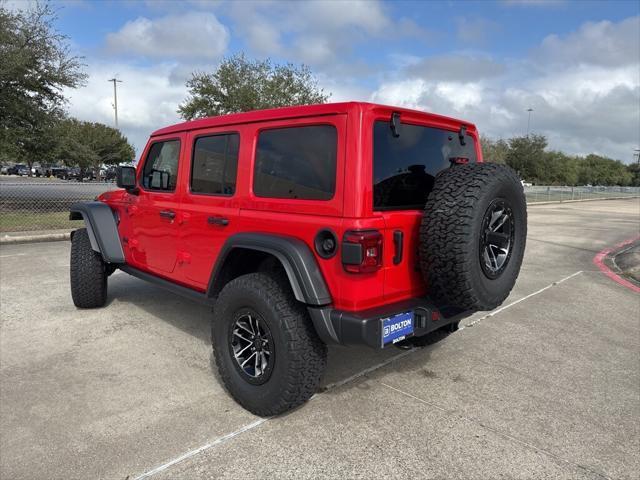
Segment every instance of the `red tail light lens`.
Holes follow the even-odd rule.
[[[382,264],[382,242],[383,238],[381,232],[374,230],[367,230],[365,231],[350,231],[346,232],[343,238],[342,255],[343,266],[347,272],[356,273],[369,273],[378,270]]]
[[[452,164],[459,164],[457,165],[464,164],[462,165],[470,163],[469,162],[469,158],[465,157],[453,157],[449,159]]]

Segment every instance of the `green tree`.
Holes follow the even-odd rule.
[[[9,10],[0,3],[0,156],[32,165],[34,161],[43,160],[50,148],[46,143],[51,140],[51,128],[63,115],[62,108],[65,102],[63,88],[75,88],[83,84],[86,76],[82,71],[81,59],[70,54],[67,37],[59,33],[54,27],[55,13],[48,4],[38,3],[28,10]]]
[[[541,160],[544,155],[544,151],[547,145],[547,141],[545,136],[533,134],[529,136],[515,137],[509,139],[509,150],[506,156],[506,163],[520,174],[521,178],[528,181],[534,181],[537,183],[541,183],[540,181],[544,176],[541,166]]]
[[[481,144],[484,160],[493,163],[505,164],[509,150],[509,146],[508,142],[502,139],[496,140],[486,137],[481,137]]]
[[[178,107],[178,113],[186,120],[246,111],[287,106],[325,103],[331,94],[325,94],[324,90],[318,87],[318,83],[308,67],[304,65],[296,66],[292,64],[274,64],[269,60],[249,60],[241,53],[224,59],[213,73],[194,72],[186,84],[189,90],[189,97]]]
[[[135,153],[134,149],[120,131],[100,123],[85,122],[74,119],[66,119],[58,124],[56,130],[58,141],[54,154],[55,160],[66,164],[66,165],[79,167],[83,173],[88,170],[93,170],[98,177],[101,166],[111,166],[123,163],[131,163],[134,159]]]
[[[600,185],[608,186],[613,185],[619,185],[623,186],[630,185],[633,180],[633,175],[622,162],[598,155],[590,154],[579,162],[578,174],[579,178],[579,183],[583,184]]]
[[[631,180],[630,185],[635,186],[640,186],[640,163],[634,163],[627,166],[628,173],[631,175]]]
[[[550,151],[548,152],[543,152],[537,161],[535,167],[537,183],[549,185],[575,185],[578,181],[578,175],[577,158],[568,156],[562,152],[556,151]]]

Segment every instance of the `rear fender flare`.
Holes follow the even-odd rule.
[[[222,289],[220,274],[229,255],[234,249],[256,250],[273,255],[282,265],[286,273],[296,300],[308,305],[319,306],[327,305],[332,302],[332,298],[313,254],[305,242],[297,238],[265,233],[239,233],[228,238],[220,251],[209,282],[207,293],[208,297],[214,297]]]

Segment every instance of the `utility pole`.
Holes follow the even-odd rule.
[[[109,82],[113,82],[114,94],[114,104],[113,104],[115,115],[115,128],[118,129],[118,115],[117,94],[117,83],[122,83],[122,80],[119,80],[114,77],[114,78],[108,80]]]
[[[634,149],[634,155],[633,153],[634,158],[638,164],[639,166],[640,164],[640,149]]]
[[[527,109],[528,114],[527,131],[527,138],[529,137],[530,127],[531,114],[534,110],[532,108],[528,108],[530,109]]]

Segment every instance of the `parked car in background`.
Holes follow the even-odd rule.
[[[35,177],[47,176],[47,168],[39,164],[34,164],[32,168],[31,167],[31,172]]]
[[[117,173],[117,169],[114,167],[109,167],[109,168],[101,170],[101,180],[102,180],[106,182],[114,182],[116,179]]]
[[[65,180],[69,179],[69,169],[65,167],[52,167],[50,172],[50,176],[60,179],[64,179]]]
[[[5,175],[9,174],[8,173],[8,166],[3,165],[1,166],[0,167],[0,174]]]
[[[79,181],[83,181],[90,180],[94,177],[93,176],[92,172],[88,171],[84,171],[78,167],[74,167],[69,170],[69,179],[73,179]]]
[[[7,171],[9,175],[28,176],[29,174],[29,170],[27,166],[23,164],[16,164],[11,167],[9,167]]]

